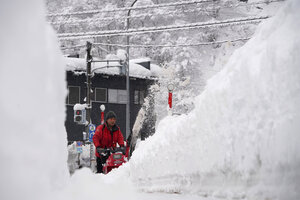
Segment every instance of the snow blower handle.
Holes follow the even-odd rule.
[[[125,155],[126,151],[126,148],[124,147],[118,147],[113,150],[112,151],[113,153],[120,152]]]
[[[109,154],[110,154],[111,150],[110,149],[100,148],[102,147],[97,147],[96,149],[99,154],[103,156],[105,156]]]

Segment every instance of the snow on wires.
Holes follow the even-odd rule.
[[[168,45],[142,44],[132,44],[128,45],[122,44],[101,43],[92,43],[93,46],[98,46],[96,47],[103,46],[109,46],[125,48],[125,47],[136,48],[167,48],[186,47],[207,46],[212,45],[216,45],[226,43],[230,43],[243,42],[248,40],[252,38],[248,37],[247,38],[229,39],[225,40],[208,42],[192,43],[180,44]],[[61,47],[61,50],[65,50],[81,48],[85,47],[87,45],[75,45],[77,46]]]
[[[250,37],[246,37],[248,38],[242,38],[226,40],[219,41],[205,42],[197,43],[183,44],[165,45],[156,45],[146,44],[141,45],[137,44],[126,45],[122,44],[118,44],[100,43],[94,43],[92,44],[97,46],[99,45],[102,46],[108,46],[125,47],[129,47],[127,46],[134,48],[164,48],[181,47],[185,47],[202,46],[215,45],[219,44],[228,43],[233,43],[242,41],[246,41],[250,39]]]
[[[85,23],[94,23],[104,21],[118,21],[125,22],[126,19],[140,18],[150,17],[162,14],[156,13],[152,14],[148,13],[145,14],[135,15],[123,17],[111,17],[99,18],[77,19],[71,19],[56,21],[49,22],[50,24],[55,25],[68,24],[68,25],[72,24]],[[178,10],[170,11],[163,13],[164,16],[171,15],[175,14],[179,12],[186,13],[201,11],[205,13],[214,12],[219,9],[238,7],[245,6],[251,6],[255,5],[266,4],[286,1],[284,0],[264,0],[266,1],[257,2],[243,3],[233,4],[229,4],[227,3],[220,6],[215,6],[214,10],[206,8],[196,8],[184,10]],[[204,1],[200,0],[202,1],[184,2],[179,2],[171,4],[160,4],[152,5],[151,4],[152,8],[157,8],[175,5],[189,5],[202,2]],[[80,12],[72,12],[70,13],[62,13],[50,14],[48,15],[49,17],[54,16],[65,16],[78,15],[75,13],[82,13]],[[119,9],[102,10],[98,12],[112,12],[123,11],[123,9],[125,9],[124,11],[129,8],[121,8]],[[130,9],[142,8],[146,9],[146,5],[141,7],[134,7]],[[88,13],[89,14],[96,14],[96,10],[92,10],[93,13]],[[87,11],[81,11],[87,14],[86,12],[89,12]],[[210,2],[212,1],[207,1]]]
[[[111,9],[101,9],[82,11],[75,12],[61,13],[52,13],[47,15],[47,17],[69,16],[76,15],[94,14],[106,12],[122,12],[132,10],[137,10],[154,8],[158,8],[174,6],[181,6],[193,4],[204,3],[214,2],[214,0],[196,0],[192,1],[182,1],[174,3],[157,4],[151,5],[141,6],[131,7],[127,7]]]
[[[135,15],[123,17],[113,17],[97,18],[79,19],[71,19],[59,21],[49,22],[49,23],[53,25],[68,24],[89,23],[97,23],[103,21],[118,21],[125,22],[126,19],[132,19],[136,18],[141,19],[147,17],[159,16],[160,15],[167,16],[169,15],[170,16],[180,12],[181,13],[188,13],[197,12],[201,11],[205,13],[210,13],[215,11],[204,8],[192,8],[194,9],[181,10],[177,10],[169,11],[161,13],[150,14],[150,13]]]
[[[233,19],[221,21],[206,22],[194,23],[179,25],[175,25],[156,27],[151,27],[136,29],[120,30],[98,31],[89,32],[69,33],[64,33],[58,34],[59,39],[62,40],[67,40],[80,39],[97,37],[116,36],[123,36],[141,34],[151,33],[155,33],[165,31],[170,31],[183,30],[199,28],[222,27],[224,27],[234,25],[240,25],[252,23],[258,23],[262,20],[267,18],[270,16],[262,16],[258,17],[246,18]]]

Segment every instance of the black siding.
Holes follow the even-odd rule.
[[[105,110],[105,114],[110,110],[115,112],[117,116],[117,124],[120,128],[123,135],[125,139],[126,135],[126,104],[120,104],[106,103],[94,102],[92,97],[91,122],[97,126],[100,125],[101,116],[100,105],[104,104],[106,109]],[[133,100],[134,98],[134,90],[143,90],[147,92],[148,87],[153,84],[153,80],[135,78],[130,81],[130,119],[131,117],[130,129],[132,130],[134,123],[141,106],[140,104],[134,104]],[[91,79],[92,83],[92,90],[97,87],[101,88],[114,89],[119,89],[126,90],[126,76],[110,76],[99,74],[97,74]],[[66,118],[65,125],[67,133],[67,137],[69,142],[82,140],[82,133],[84,130],[84,125],[78,125],[73,122],[73,118],[74,114],[72,105],[67,105],[66,114]],[[86,95],[86,78],[85,74],[77,75],[70,71],[67,71],[67,82],[68,86],[80,86],[80,103],[84,104],[84,99]]]

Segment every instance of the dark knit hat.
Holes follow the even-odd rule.
[[[109,111],[106,115],[106,121],[111,118],[117,118],[116,115],[113,111]]]

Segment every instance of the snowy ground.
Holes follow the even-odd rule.
[[[300,196],[299,191],[300,181],[300,138],[299,134],[300,126],[300,37],[300,2],[296,0],[288,1],[282,10],[273,18],[260,25],[254,37],[231,57],[224,69],[209,81],[204,92],[196,98],[195,108],[190,114],[166,118],[160,123],[154,136],[139,144],[129,163],[107,175],[96,175],[86,168],[77,171],[70,178],[67,166],[67,151],[64,124],[66,86],[63,62],[54,33],[45,22],[43,4],[38,0],[18,1],[5,0],[0,7],[0,24],[3,28],[0,34],[1,42],[0,51],[1,59],[0,88],[2,96],[0,100],[2,145],[0,147],[0,157],[1,161],[0,174],[1,178],[0,199],[6,200],[29,199],[127,199],[246,199],[279,199],[298,200]]]

